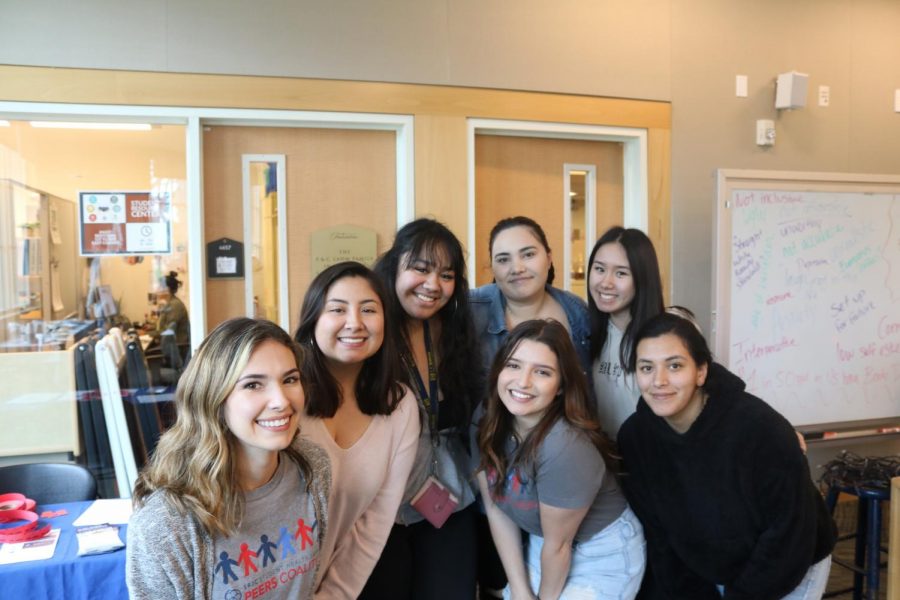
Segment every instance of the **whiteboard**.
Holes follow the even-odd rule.
[[[768,402],[796,426],[894,419],[900,416],[900,177],[860,175],[719,170],[718,177],[714,272],[713,330],[716,359],[745,380],[748,391]]]

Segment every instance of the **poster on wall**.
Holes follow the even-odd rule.
[[[169,191],[159,193],[146,191],[81,191],[79,195],[79,220],[80,252],[81,256],[167,254],[172,253],[171,200]]]

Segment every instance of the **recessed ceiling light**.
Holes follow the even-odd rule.
[[[41,128],[80,129],[103,130],[119,130],[142,131],[148,131],[152,128],[150,124],[142,123],[133,123],[79,122],[47,121],[30,121],[31,127]]]

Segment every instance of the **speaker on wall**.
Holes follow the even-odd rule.
[[[775,106],[776,109],[791,109],[802,108],[806,105],[806,101],[809,75],[807,74],[792,71],[785,73],[779,74],[777,78]]]

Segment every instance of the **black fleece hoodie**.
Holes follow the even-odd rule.
[[[644,526],[648,547],[648,566],[653,575],[653,597],[698,600],[720,600],[715,584],[725,585],[724,599],[776,600],[796,588],[810,566],[829,555],[835,544],[836,528],[814,483],[792,426],[765,402],[745,392],[745,382],[720,365],[712,363],[704,387],[709,396],[705,407],[687,432],[679,434],[651,410],[642,397],[635,413],[623,425],[617,437],[625,471],[621,480],[629,502]]]

